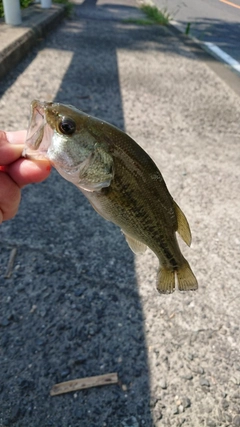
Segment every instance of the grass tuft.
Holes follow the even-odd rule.
[[[65,6],[66,14],[68,17],[71,16],[73,5],[69,0],[53,0],[53,3],[57,3],[64,4]],[[20,4],[21,8],[26,8],[32,5],[33,4],[33,0],[20,0]],[[4,1],[0,0],[0,18],[4,17],[3,2]]]
[[[68,0],[53,0],[53,3],[56,3],[65,5],[66,16],[71,17],[73,9],[73,3],[72,3]]]
[[[141,6],[141,10],[145,13],[148,19],[154,24],[164,25],[168,25],[169,22],[171,18],[170,19],[170,15],[167,11],[167,9],[159,10],[156,6],[152,6],[146,4]]]

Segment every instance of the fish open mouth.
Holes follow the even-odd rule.
[[[37,100],[34,100],[31,105],[31,113],[24,150],[23,151],[23,156],[32,159],[44,160],[48,158],[47,154],[49,146],[50,146],[53,134],[53,130],[47,122],[46,118],[45,103]]]

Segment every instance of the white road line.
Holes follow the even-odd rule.
[[[210,42],[204,42],[205,45],[225,62],[228,64],[237,71],[240,72],[240,63],[225,52],[220,48],[214,44]]]
[[[190,34],[188,34],[188,38],[189,37],[195,42],[199,44],[204,48],[205,47],[206,49],[214,54],[214,56],[220,59],[224,62],[226,63],[236,71],[240,73],[240,63],[229,55],[216,45],[210,42],[204,42],[200,41],[194,37]],[[176,21],[172,20],[170,23],[180,31],[180,32],[185,33],[186,29],[186,26]]]

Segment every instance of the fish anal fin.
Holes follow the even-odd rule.
[[[178,285],[178,289],[181,291],[191,291],[196,290],[198,289],[198,285],[197,280],[190,267],[187,261],[185,260],[184,264],[176,270]]]
[[[140,253],[144,253],[146,251],[147,247],[148,246],[136,239],[131,236],[130,236],[124,232],[123,232],[125,236],[127,242],[131,250],[136,254]]]
[[[177,230],[179,234],[185,243],[189,246],[191,245],[192,238],[190,228],[186,217],[180,208],[174,200],[174,205],[175,211],[177,218],[178,227]]]
[[[175,271],[173,270],[168,269],[162,266],[159,269],[158,273],[157,282],[157,289],[159,293],[165,294],[169,294],[175,291]]]

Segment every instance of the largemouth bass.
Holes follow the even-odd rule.
[[[63,177],[77,186],[87,198],[95,210],[103,217],[119,226],[122,230],[131,249],[136,253],[145,251],[148,246],[157,256],[160,264],[157,279],[157,290],[161,293],[170,293],[174,291],[176,286],[181,291],[198,289],[197,281],[187,261],[181,253],[176,236],[176,231],[190,247],[191,241],[191,234],[188,222],[185,216],[170,194],[162,176],[156,165],[146,152],[129,136],[114,126],[82,112],[74,107],[52,102],[42,102],[34,100],[31,106],[31,116],[26,143],[23,155],[32,159],[42,157],[46,157]]]

